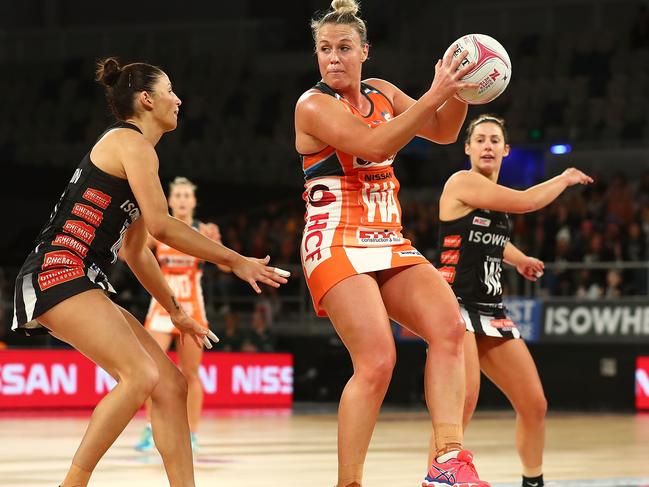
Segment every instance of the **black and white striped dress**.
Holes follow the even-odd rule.
[[[515,324],[507,316],[505,307],[502,301],[502,288],[501,279],[504,249],[510,239],[510,220],[506,213],[477,209],[456,220],[440,222],[440,252],[437,264],[440,272],[451,286],[458,299],[462,316],[465,320],[467,331],[480,335],[507,338],[520,338],[521,334]]]
[[[89,151],[80,163],[51,214],[49,220],[42,228],[35,242],[35,247],[26,259],[16,279],[12,330],[28,335],[43,334],[49,332],[36,319],[57,304],[72,296],[91,289],[102,289],[107,292],[115,292],[105,273],[116,260],[126,230],[141,214],[127,180],[107,174],[92,163]],[[98,140],[112,130],[120,128],[139,130],[136,126],[125,122],[120,122],[108,128]]]

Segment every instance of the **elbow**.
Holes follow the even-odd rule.
[[[438,144],[445,145],[451,144],[455,143],[458,139],[458,134],[447,134],[449,135],[444,135],[441,137],[436,141]]]
[[[163,242],[165,242],[166,237],[168,232],[166,226],[162,220],[155,220],[147,223],[147,229],[151,236],[157,240]]]
[[[383,162],[391,158],[394,154],[382,148],[377,148],[374,150],[369,150],[360,156],[362,159],[368,162],[379,163]]]
[[[371,157],[364,159],[368,162],[379,163],[386,161],[390,158],[390,154],[386,153],[377,153],[375,155],[374,153]]]
[[[534,201],[531,200],[523,202],[519,207],[517,212],[516,210],[515,213],[525,214],[526,213],[530,213],[535,211],[539,209],[541,207]]]

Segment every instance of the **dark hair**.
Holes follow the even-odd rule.
[[[508,135],[504,119],[490,114],[482,114],[470,122],[466,130],[465,143],[468,144],[470,143],[470,139],[474,131],[477,126],[483,123],[493,123],[497,125],[501,128],[503,135],[504,143],[507,144],[508,142]]]
[[[136,94],[143,91],[152,92],[155,84],[164,73],[159,67],[144,63],[133,63],[122,66],[117,58],[109,57],[97,62],[96,79],[105,88],[108,104],[115,117],[119,120],[125,120],[135,115],[134,99]]]
[[[314,40],[316,40],[319,29],[325,24],[331,23],[336,24],[345,24],[350,25],[356,29],[360,36],[361,44],[368,44],[366,24],[361,18],[356,15],[359,10],[359,5],[357,1],[353,0],[333,0],[331,4],[331,10],[321,15],[320,18],[313,18],[311,21],[311,27]]]

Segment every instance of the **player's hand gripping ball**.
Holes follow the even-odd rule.
[[[452,50],[454,58],[458,56],[464,51],[468,51],[468,55],[464,59],[459,69],[470,62],[475,62],[475,67],[461,79],[464,81],[477,84],[478,88],[466,88],[458,91],[455,97],[469,104],[476,105],[485,104],[492,101],[504,92],[510,81],[512,72],[511,62],[508,53],[500,43],[492,37],[482,34],[469,34],[458,39],[450,45],[447,51]]]

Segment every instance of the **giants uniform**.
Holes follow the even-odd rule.
[[[401,234],[401,210],[397,196],[400,186],[392,167],[395,155],[382,162],[368,162],[329,146],[316,153],[301,155],[306,182],[303,197],[306,203],[305,227],[301,247],[301,261],[316,312],[320,316],[327,316],[321,305],[321,299],[336,284],[346,278],[357,274],[428,262]],[[394,110],[388,99],[379,91],[367,84],[361,82],[361,92],[370,101],[371,109],[367,115],[362,114],[327,85],[321,81],[313,88],[338,99],[348,111],[374,128],[394,116]]]
[[[117,259],[117,255],[122,243],[124,234],[129,227],[141,214],[127,180],[106,173],[93,164],[89,152],[83,158],[50,216],[48,223],[39,232],[34,250],[29,254],[20,271],[16,280],[12,329],[27,335],[48,333],[47,329],[34,319],[68,298],[91,289],[101,289],[108,292],[115,292],[105,273]],[[107,129],[98,140],[114,129],[123,128],[141,131],[130,123],[120,122]]]
[[[452,287],[458,299],[467,330],[480,335],[508,338],[520,338],[520,332],[515,325],[507,316],[502,300],[501,274],[504,249],[510,239],[510,222],[506,213],[477,209],[456,220],[440,222],[440,251],[438,270]]]
[[[157,242],[155,253],[162,272],[175,297],[186,313],[202,326],[208,328],[201,285],[202,272],[200,259],[183,253],[161,242]],[[149,330],[167,333],[179,334],[178,330],[171,321],[169,314],[153,297],[145,321],[145,327]]]

